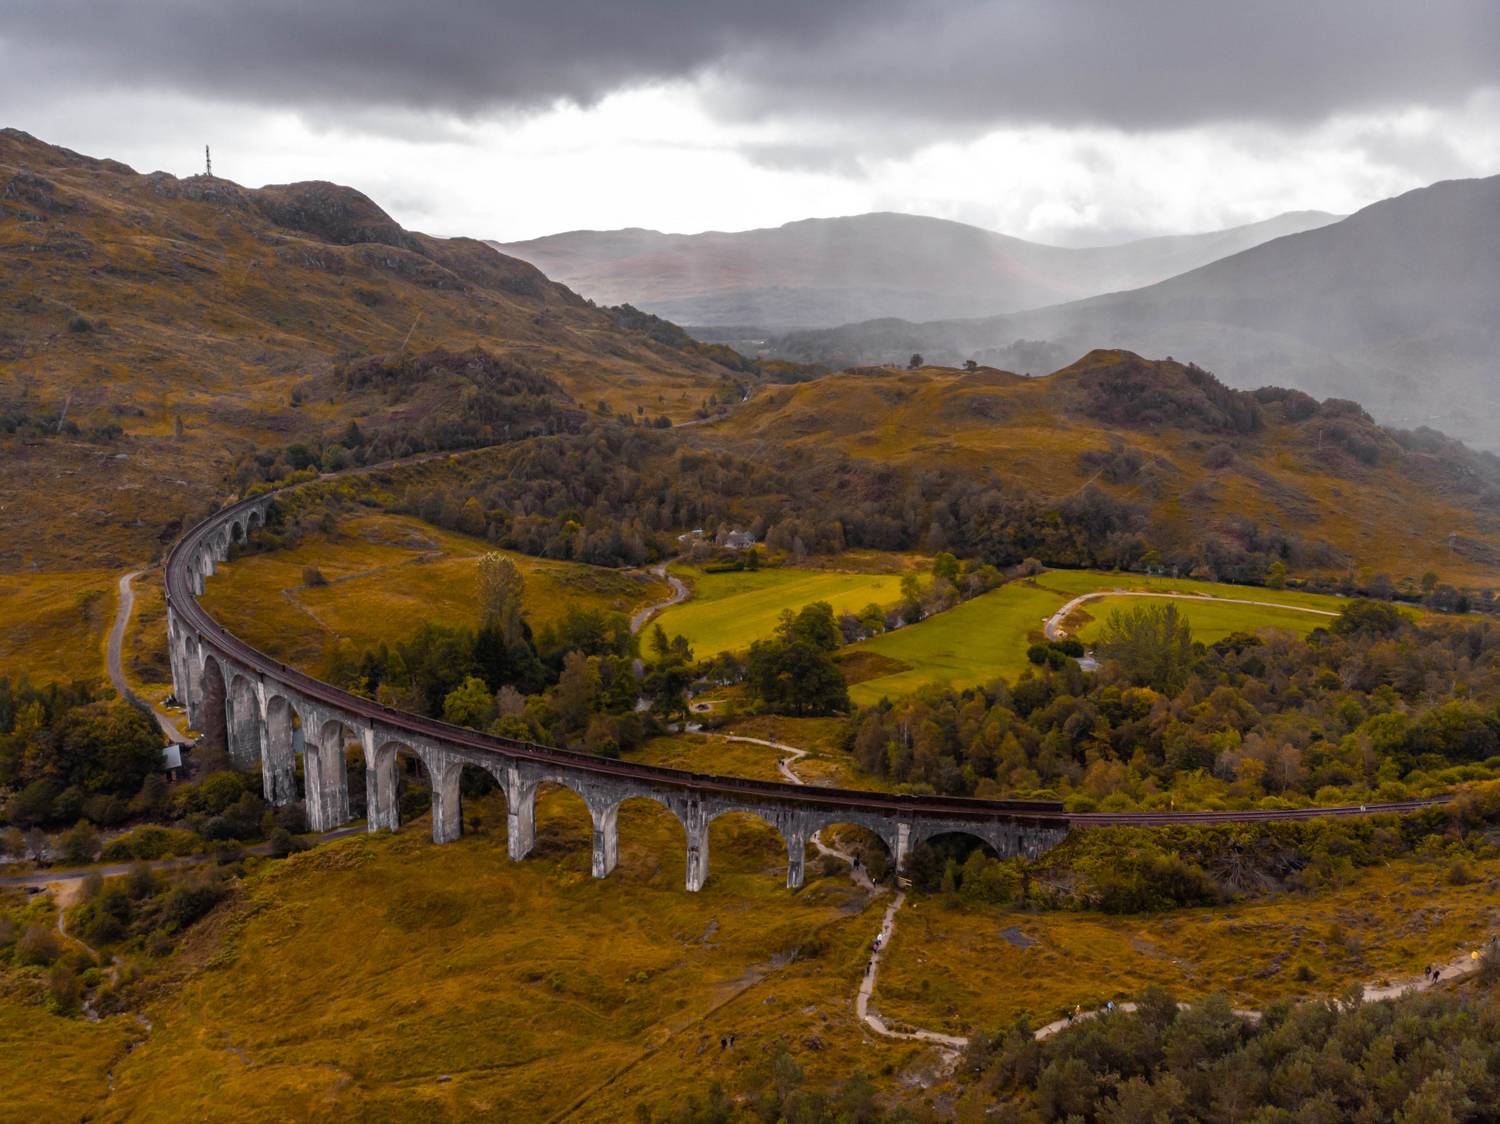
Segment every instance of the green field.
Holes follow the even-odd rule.
[[[1344,599],[1309,593],[1095,571],[1052,571],[1026,581],[1012,583],[913,626],[875,637],[845,649],[845,658],[873,673],[850,685],[851,700],[867,706],[885,697],[897,698],[932,682],[960,688],[977,685],[1001,676],[1014,677],[1028,667],[1025,651],[1034,638],[1040,638],[1043,621],[1077,595],[1111,589],[1172,591],[1204,596],[1204,601],[1173,600],[1193,624],[1195,638],[1211,643],[1232,631],[1279,627],[1305,632],[1329,619],[1312,613],[1210,601],[1214,598],[1241,598],[1336,612]],[[1092,620],[1082,631],[1086,641],[1115,606],[1157,603],[1153,599],[1120,597],[1090,602],[1081,607]]]
[[[772,635],[783,609],[797,610],[817,601],[829,602],[837,613],[860,610],[872,602],[885,606],[900,600],[900,574],[866,573],[780,568],[728,573],[709,573],[693,568],[673,568],[673,572],[693,588],[692,600],[664,611],[657,619],[666,633],[686,635],[700,659],[724,651],[744,650],[754,641]]]
[[[1075,634],[1086,643],[1094,642],[1111,613],[1143,606],[1173,604],[1190,621],[1194,639],[1211,644],[1236,631],[1251,631],[1271,627],[1290,630],[1304,635],[1316,627],[1326,626],[1330,618],[1319,613],[1296,608],[1281,609],[1232,604],[1207,600],[1193,600],[1122,596],[1105,598],[1087,603],[1083,608],[1090,618]]]

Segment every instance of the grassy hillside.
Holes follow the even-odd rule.
[[[477,627],[477,559],[493,545],[400,515],[370,514],[341,521],[334,532],[311,535],[293,549],[248,555],[223,565],[206,587],[203,604],[225,627],[283,661],[321,671],[339,643],[346,640],[355,652],[406,639],[426,622],[453,627]],[[668,596],[666,583],[644,574],[534,558],[505,551],[520,569],[526,582],[524,602],[527,619],[535,629],[559,618],[569,606],[629,611]],[[310,566],[323,581],[308,583]]]
[[[263,1119],[268,1113],[376,1116],[383,1119],[471,1118],[487,1114],[512,1119],[618,1119],[671,1090],[744,1073],[771,1041],[818,1036],[823,1046],[804,1063],[829,1080],[900,1054],[896,1048],[863,1048],[849,1003],[872,920],[854,892],[829,879],[791,896],[781,883],[785,851],[763,832],[724,821],[714,827],[712,877],[703,894],[684,893],[681,828],[645,804],[621,811],[621,865],[607,881],[588,876],[587,815],[574,797],[556,797],[542,811],[537,855],[521,865],[506,860],[503,839],[475,835],[440,851],[414,831],[390,838],[354,838],[262,871],[220,924],[220,952],[150,1012],[150,1038],[118,1065],[103,1119]],[[718,1039],[730,1029],[743,1039],[734,1051],[721,1051]]]
[[[854,1020],[853,999],[883,902],[868,900],[841,876],[817,877],[795,895],[779,884],[784,853],[772,835],[746,821],[715,823],[712,877],[702,894],[683,893],[681,828],[644,803],[621,811],[621,866],[603,882],[588,876],[587,816],[576,797],[557,793],[543,800],[534,857],[514,865],[494,827],[439,849],[419,832],[347,839],[254,871],[233,899],[192,930],[181,952],[149,965],[142,1020],[119,1014],[96,1024],[43,1011],[34,970],[12,971],[0,996],[0,1037],[10,1058],[45,1066],[45,1082],[30,1064],[0,1066],[0,1100],[31,1121],[303,1118],[628,1120],[642,1102],[662,1108],[716,1080],[734,1093],[754,1086],[774,1053],[786,1048],[816,1089],[863,1070],[891,1102],[929,1102],[953,1092],[948,1072],[923,1045],[879,1039]],[[1185,999],[1221,992],[1240,1006],[1262,1007],[1279,998],[1336,995],[1350,984],[1409,977],[1485,940],[1495,924],[1496,859],[1470,863],[1470,882],[1453,885],[1438,854],[1348,873],[1336,887],[1211,910],[1185,909],[1128,917],[965,904],[956,894],[915,897],[900,914],[876,986],[876,1007],[889,1022],[963,1034],[1136,996],[1149,983],[1175,987]]]
[[[1335,573],[1348,569],[1414,580],[1429,568],[1456,585],[1493,586],[1500,575],[1500,462],[1433,435],[1403,437],[1379,428],[1351,403],[1317,403],[1301,394],[1233,392],[1202,372],[1171,361],[1151,362],[1125,352],[1098,351],[1047,377],[1034,379],[997,371],[863,369],[761,393],[702,438],[733,444],[779,441],[810,457],[833,450],[851,460],[992,479],[1045,507],[1081,503],[1090,489],[1139,513],[1141,550],[1154,549],[1186,560],[1262,552],[1275,543],[1291,544],[1294,570]]]
[[[601,401],[616,411],[687,418],[733,374],[689,341],[625,325],[614,312],[594,307],[531,267],[468,239],[439,239],[403,230],[372,201],[353,189],[320,182],[249,189],[219,178],[140,174],[118,162],[85,157],[7,128],[0,131],[0,266],[8,296],[0,305],[0,508],[8,516],[0,567],[119,566],[152,558],[182,520],[225,492],[225,475],[242,451],[337,436],[351,418],[372,431],[395,425],[416,427],[455,408],[466,384],[446,375],[395,397],[379,386],[350,386],[335,370],[363,356],[478,347],[551,381],[590,411]]]

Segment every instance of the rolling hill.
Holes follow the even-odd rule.
[[[827,473],[829,494],[850,520],[860,502],[877,502],[935,528],[928,549],[981,543],[996,556],[1032,553],[1075,564],[1112,565],[1123,549],[1127,565],[1154,549],[1168,569],[1191,565],[1200,576],[1259,581],[1268,557],[1280,551],[1295,571],[1416,579],[1429,569],[1460,586],[1493,587],[1500,572],[1500,457],[1477,453],[1434,432],[1407,433],[1383,429],[1353,403],[1271,388],[1250,392],[1231,389],[1200,368],[1101,349],[1045,378],[991,370],[856,368],[795,387],[766,388],[724,421],[693,431],[692,441],[716,442],[745,454],[774,448],[804,483]],[[1013,499],[1011,522],[1032,528],[1029,539],[998,541],[984,537],[985,505],[972,499],[922,509],[917,494],[942,496],[957,480],[986,481]],[[1102,527],[1103,554],[1052,532],[1067,521]],[[856,466],[873,466],[861,482]]]
[[[483,348],[528,387],[577,409],[643,412],[685,420],[730,377],[746,377],[742,360],[698,345],[671,326],[594,306],[530,266],[468,238],[440,239],[404,230],[367,197],[352,188],[317,182],[248,189],[218,177],[141,174],[118,162],[86,157],[10,129],[0,130],[0,505],[7,533],[0,540],[0,569],[119,566],[151,559],[184,519],[226,491],[227,477],[240,456],[337,435],[353,419],[368,427],[412,429],[461,420],[494,373],[438,363],[400,387],[341,375],[367,358]]]
[[[1440,183],[1371,205],[1337,223],[1279,238],[1153,285],[1030,312],[981,319],[913,324],[887,320],[789,336],[776,344],[777,353],[841,365],[901,361],[915,351],[931,362],[978,361],[1044,372],[1094,347],[1121,347],[1147,354],[1190,357],[1236,386],[1287,385],[1316,395],[1354,398],[1384,421],[1405,425],[1429,424],[1483,447],[1500,447],[1500,430],[1492,420],[1500,411],[1500,177]]]
[[[629,303],[682,324],[704,327],[751,326],[774,330],[830,325],[877,317],[929,318],[994,315],[1152,283],[1277,237],[1334,222],[1337,216],[1311,211],[1284,214],[1265,221],[1210,233],[1152,238],[1098,248],[1066,248],[1043,245],[944,219],[893,213],[801,220],[775,228],[682,235],[639,229],[569,232],[511,244],[491,243],[503,252],[535,264],[552,277],[605,304]]]

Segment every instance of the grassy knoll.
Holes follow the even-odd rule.
[[[76,570],[72,571],[11,573],[0,575],[0,674],[15,678],[24,672],[35,685],[105,676],[104,642],[115,611],[117,573],[107,570]]]
[[[701,772],[766,780],[785,781],[776,764],[787,754],[772,747],[733,740],[720,735],[734,734],[792,745],[807,751],[792,767],[798,776],[807,784],[831,787],[880,788],[888,786],[884,778],[859,775],[850,754],[842,748],[843,718],[791,718],[769,715],[740,718],[716,733],[680,735],[654,738],[628,757],[632,760]]]
[[[1361,871],[1342,887],[1315,895],[1286,893],[1248,904],[1178,910],[1146,917],[991,908],[966,911],[937,897],[917,900],[900,915],[897,935],[882,967],[878,995],[881,1013],[932,1029],[995,1028],[1026,1014],[1036,1025],[1056,1018],[1078,1003],[1086,1009],[1136,995],[1150,983],[1166,987],[1185,998],[1225,992],[1236,1005],[1259,1008],[1278,998],[1335,994],[1356,983],[1420,975],[1426,963],[1444,962],[1466,947],[1479,947],[1500,925],[1500,859],[1474,864],[1477,879],[1463,886],[1448,884],[1445,864],[1408,859]]]
[[[1086,593],[1114,589],[1174,591],[1221,599],[1240,598],[1337,611],[1343,599],[1317,594],[1107,572],[1103,571],[1049,571],[1033,579],[1012,583],[910,627],[875,637],[846,649],[844,659],[860,670],[849,690],[854,702],[869,705],[886,696],[894,698],[933,682],[961,688],[982,683],[999,676],[1015,677],[1027,667],[1025,652],[1034,635],[1039,637],[1044,620],[1073,598]],[[1193,624],[1196,638],[1211,642],[1234,630],[1252,631],[1269,626],[1293,628],[1305,633],[1328,617],[1246,605],[1176,600],[1177,604]],[[1114,600],[1089,601],[1082,609],[1090,617],[1103,620]],[[1117,602],[1132,603],[1145,599],[1121,598]]]
[[[668,633],[686,635],[699,657],[748,648],[752,642],[771,635],[783,610],[796,610],[820,600],[830,603],[836,612],[859,611],[872,602],[885,605],[900,598],[900,575],[889,573],[776,568],[730,573],[709,573],[684,566],[673,571],[693,588],[693,599],[663,612],[657,620]]]
[[[850,1004],[874,916],[844,880],[826,879],[793,896],[781,884],[785,852],[767,830],[743,823],[715,821],[712,877],[701,895],[683,893],[683,831],[666,813],[637,801],[621,810],[621,865],[607,881],[588,876],[587,816],[576,796],[554,793],[543,800],[535,856],[520,865],[506,860],[503,839],[479,833],[440,850],[414,829],[392,837],[356,837],[263,869],[249,879],[218,956],[147,1013],[155,1028],[147,1041],[119,1065],[103,1119],[262,1118],[272,1114],[393,1119],[473,1118],[544,1119],[571,1108],[578,1120],[628,1118],[636,1102],[739,1075],[778,1037],[795,1043],[816,1035],[820,1049],[801,1051],[809,1073],[830,1082],[858,1066],[877,1070],[884,1057],[863,1049]],[[732,1029],[740,1039],[734,1051],[720,1051],[719,1037]]]
[[[357,650],[407,637],[426,621],[452,626],[475,624],[476,558],[493,547],[484,541],[436,528],[406,516],[373,514],[345,520],[331,535],[310,535],[295,549],[249,555],[224,565],[206,585],[205,606],[228,628],[286,662],[318,668],[339,641],[347,639]],[[534,629],[560,616],[569,605],[627,611],[668,595],[665,583],[641,575],[506,552],[526,576],[526,614]],[[307,584],[305,570],[310,565],[319,571],[327,584]]]
[[[784,755],[769,747],[727,740],[715,735],[686,734],[654,738],[628,757],[633,761],[679,769],[759,780],[784,781],[776,766],[778,759]]]

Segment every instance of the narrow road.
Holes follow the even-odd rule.
[[[124,638],[133,609],[134,600],[132,581],[146,571],[138,570],[123,575],[118,582],[118,604],[116,616],[109,638],[107,652],[108,671],[112,684],[121,697],[150,711],[167,739],[172,742],[183,742],[187,740],[171,718],[135,693],[128,684],[123,673],[122,654]]]
[[[667,581],[672,591],[671,596],[667,599],[644,607],[636,611],[631,618],[631,634],[638,633],[654,616],[668,608],[687,600],[691,595],[690,589],[679,579],[667,571],[667,563],[661,563],[651,568],[649,572]]]
[[[1062,626],[1067,617],[1079,606],[1093,600],[1114,597],[1137,597],[1175,599],[1247,605],[1306,613],[1330,618],[1337,616],[1336,612],[1295,605],[1249,599],[1216,597],[1205,594],[1141,590],[1102,590],[1081,595],[1072,599],[1053,614],[1044,624],[1044,636],[1050,641],[1061,640],[1066,634]]]

